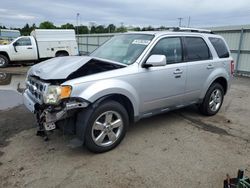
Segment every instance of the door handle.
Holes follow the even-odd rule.
[[[27,47],[27,49],[32,49],[32,47]]]
[[[207,67],[207,69],[213,69],[215,67],[211,64],[210,63]]]
[[[177,74],[182,74],[184,72],[182,70],[178,69],[177,69],[172,73]]]

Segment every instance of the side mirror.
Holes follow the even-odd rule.
[[[17,52],[16,45],[17,47],[17,42],[14,42],[13,45],[15,52]]]
[[[164,66],[167,64],[167,60],[165,55],[151,55],[148,59],[144,65],[145,68],[151,67]]]

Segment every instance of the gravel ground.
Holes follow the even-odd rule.
[[[124,140],[115,150],[102,154],[92,154],[83,147],[72,143],[73,136],[65,135],[59,131],[55,131],[49,142],[45,142],[39,137],[35,136],[36,129],[34,127],[35,121],[33,116],[21,105],[5,110],[0,111],[0,187],[105,187],[109,188],[138,187],[198,187],[221,188],[227,173],[234,177],[239,167],[245,169],[246,175],[250,176],[250,104],[250,79],[244,78],[236,78],[225,100],[221,110],[216,116],[210,117],[201,116],[195,107],[190,107],[143,120],[131,126]]]

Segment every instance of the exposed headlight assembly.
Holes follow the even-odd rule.
[[[72,88],[71,86],[59,86],[50,85],[47,89],[45,94],[43,95],[44,103],[49,104],[56,104],[62,99],[70,97],[71,92]]]

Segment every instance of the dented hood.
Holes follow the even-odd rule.
[[[32,66],[28,73],[30,75],[38,76],[40,78],[44,80],[49,80],[66,79],[71,73],[76,71],[91,60],[92,59],[100,59],[88,56],[68,56],[66,57],[59,57],[47,60],[41,63]],[[121,65],[120,63],[112,62],[104,60],[107,62]]]
[[[61,57],[53,58],[32,66],[28,74],[31,75],[37,76],[42,79],[44,80],[59,79],[63,79],[67,78],[69,74],[75,71],[92,59],[92,57],[84,56],[68,56],[66,57]]]

